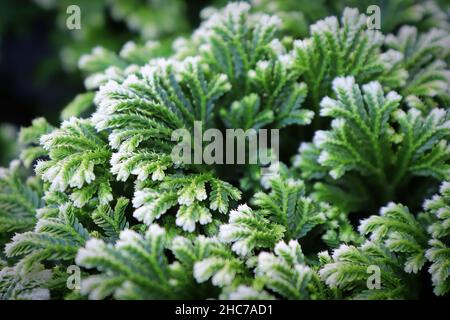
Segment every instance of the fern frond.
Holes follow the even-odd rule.
[[[383,241],[384,245],[391,251],[395,253],[400,253],[406,260],[404,270],[408,273],[417,273],[423,267],[426,262],[424,248],[427,242],[427,236],[423,227],[414,217],[409,211],[407,207],[398,204],[390,203],[380,210],[380,215],[376,216],[372,216],[360,222],[359,231],[364,235],[371,233],[370,240],[376,242]]]
[[[43,265],[36,265],[33,269],[25,273],[16,267],[6,267],[0,270],[0,300],[46,300],[50,299],[50,293],[46,286],[48,282],[52,277],[52,273],[51,270],[44,269]]]
[[[112,295],[118,299],[168,299],[196,297],[195,284],[189,269],[184,269],[183,265],[177,262],[170,264],[165,256],[164,251],[169,244],[164,229],[156,225],[151,225],[144,237],[131,230],[125,230],[120,233],[119,239],[115,245],[108,244],[98,239],[92,239],[87,242],[85,248],[80,249],[76,258],[76,263],[90,269],[95,268],[99,270],[100,274],[91,276],[82,282],[82,293],[88,294],[91,299],[101,299]],[[181,261],[191,267],[192,263],[186,256],[186,246],[191,245],[181,238],[173,242],[175,256],[182,257]],[[188,250],[189,254],[195,253]]]
[[[381,53],[381,47],[384,39],[380,32],[366,29],[366,16],[353,8],[345,8],[340,24],[338,18],[331,16],[317,22],[310,27],[311,37],[304,40],[295,40],[294,45],[294,65],[309,88],[312,103],[316,109],[322,97],[330,93],[332,79],[341,76],[353,76],[358,82],[363,83],[377,79],[385,85],[393,87],[402,85],[406,76],[405,71],[384,56],[390,53]]]
[[[434,109],[427,117],[422,117],[418,111],[413,109],[406,113],[399,109],[400,96],[394,92],[384,95],[381,85],[376,81],[363,86],[363,93],[352,77],[336,78],[333,83],[334,89],[337,99],[324,98],[321,103],[321,116],[333,116],[332,129],[327,131],[316,131],[314,139],[314,148],[304,148],[300,151],[305,153],[305,158],[296,161],[300,168],[306,171],[315,168],[310,162],[315,161],[329,170],[329,175],[339,183],[351,174],[361,177],[371,177],[370,181],[363,181],[367,188],[383,188],[381,199],[388,200],[393,199],[396,189],[411,176],[425,176],[443,180],[448,175],[448,148],[446,139],[449,134],[447,111],[440,109]],[[305,173],[306,176],[316,178],[312,174]],[[314,150],[314,154],[310,154],[310,150]]]
[[[36,166],[36,173],[45,181],[49,183],[51,191],[70,192],[70,197],[76,206],[82,207],[96,195],[101,204],[106,204],[112,200],[109,167],[108,165],[111,153],[102,134],[98,134],[89,120],[82,120],[73,118],[62,123],[61,128],[41,137],[41,142],[43,146],[49,153],[49,160],[40,160]]]
[[[321,259],[328,262],[319,270],[320,276],[331,289],[338,289],[341,295],[348,298],[369,300],[372,299],[404,299],[410,296],[412,292],[410,287],[417,279],[410,279],[407,273],[404,273],[396,256],[386,248],[380,244],[369,241],[358,247],[343,245],[334,250],[332,257],[325,253],[321,253]],[[368,286],[369,277],[371,276],[371,271],[370,267],[379,268],[379,273],[380,287],[371,289]]]
[[[436,220],[428,227],[428,231],[431,237],[429,244],[430,248],[428,248],[425,254],[428,260],[432,263],[428,271],[432,274],[432,279],[435,295],[444,295],[450,291],[450,243],[448,238],[450,234],[450,182],[444,182],[440,189],[440,195],[436,195],[432,198],[426,201],[423,208]]]
[[[219,235],[220,240],[226,243],[233,243],[232,250],[242,257],[252,253],[254,249],[261,248],[272,248],[283,236],[285,229],[284,227],[275,223],[272,223],[261,214],[254,211],[246,205],[241,205],[235,210],[231,211],[228,224],[221,225]]]
[[[419,34],[417,28],[408,26],[404,26],[398,32],[397,36],[390,35],[385,39],[388,46],[403,53],[402,65],[408,72],[408,78],[405,85],[400,92],[409,106],[417,109],[427,114],[434,108],[440,105],[448,105],[450,101],[450,90],[449,85],[450,71],[445,61],[448,57],[450,53],[450,37],[445,30],[432,29],[426,33]]]
[[[89,237],[89,233],[85,227],[81,224],[76,216],[77,209],[70,205],[59,208],[58,216],[54,217],[49,217],[38,220],[34,230],[17,234],[12,238],[11,242],[6,245],[5,250],[6,256],[10,258],[15,257],[20,258],[20,262],[18,263],[17,267],[26,271],[31,270],[35,264],[45,261],[54,261],[56,260],[69,261],[73,259],[77,253],[78,249],[83,246]]]
[[[264,286],[286,299],[324,299],[325,289],[316,271],[306,265],[305,259],[300,246],[297,241],[291,240],[288,244],[282,241],[277,244],[274,250],[275,254],[264,252],[260,253],[258,257],[258,262],[256,270],[256,274],[263,278]]]
[[[20,144],[24,146],[20,154],[20,158],[23,162],[26,168],[30,167],[33,162],[37,159],[41,158],[48,155],[48,153],[40,144],[40,139],[42,135],[49,134],[54,128],[43,118],[37,118],[32,121],[32,125],[29,127],[22,127],[19,133],[19,140]]]
[[[97,208],[92,214],[92,218],[95,224],[101,227],[106,236],[110,238],[112,241],[116,241],[121,231],[129,227],[125,214],[126,207],[128,206],[129,200],[122,197],[117,199],[116,205],[113,210],[109,205],[102,205]]]
[[[9,168],[0,168],[0,233],[9,233],[15,231],[24,231],[32,228],[36,221],[36,210],[43,206],[42,195],[39,189],[33,188],[31,183],[27,184],[22,179],[20,171],[20,161],[16,160],[11,162]]]

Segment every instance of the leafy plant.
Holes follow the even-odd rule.
[[[284,0],[271,7],[267,1],[231,3],[221,9],[205,9],[202,23],[191,35],[174,41],[172,53],[160,42],[127,42],[118,54],[99,45],[78,60],[87,91],[78,95],[61,113],[62,124],[51,125],[41,117],[20,132],[20,159],[0,171],[0,244],[4,246],[0,274],[0,297],[4,299],[73,298],[110,299],[413,299],[428,293],[427,288],[432,286],[436,295],[447,295],[450,290],[449,174],[450,170],[448,92],[448,18],[431,2],[420,2],[416,7],[406,0],[391,8],[410,8],[403,14],[385,19],[382,30],[368,30],[362,4],[360,10],[335,4]],[[278,129],[282,152],[278,155],[273,144],[265,149],[275,161],[264,171],[258,164],[235,164],[203,161],[197,150],[209,147],[205,141],[193,141],[198,131],[225,133],[231,129],[250,131]],[[152,13],[136,13],[120,1],[111,1],[111,9],[144,35],[155,26],[142,25]],[[80,268],[81,290],[72,292],[66,285],[68,267]],[[156,33],[170,33],[182,27],[164,24]],[[193,161],[182,161],[173,154],[181,151]],[[419,7],[424,21],[413,14]],[[292,147],[301,144],[297,155]],[[252,136],[244,136],[244,145]],[[398,30],[396,35],[383,35]]]

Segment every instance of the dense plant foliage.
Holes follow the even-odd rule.
[[[419,2],[414,9],[422,16],[410,14],[411,1],[398,1],[403,14],[393,15],[396,8],[389,8],[381,30],[369,30],[363,4],[354,2],[363,9],[285,0],[272,7],[268,1],[233,2],[220,9],[209,8],[203,11],[204,22],[189,37],[176,39],[170,56],[160,42],[126,43],[119,54],[98,46],[80,58],[78,66],[85,75],[86,92],[80,94],[62,111],[62,124],[53,126],[41,117],[20,132],[20,157],[0,172],[0,267],[0,298],[7,299],[87,298],[92,299],[412,299],[428,295],[445,296],[450,290],[450,171],[449,56],[450,52],[449,19],[433,1]],[[171,136],[180,127],[193,134],[199,121],[204,129],[280,129],[281,162],[272,175],[262,175],[258,165],[189,164],[176,162],[170,154],[176,145]],[[149,19],[145,15],[128,22],[144,33],[156,27],[138,24]],[[122,1],[110,1],[118,17],[128,16],[127,8],[119,6]],[[68,286],[74,277],[68,270],[79,270],[80,288]],[[164,25],[160,32],[172,32],[171,25]],[[320,17],[338,10],[339,16]],[[379,275],[373,286],[372,271]]]

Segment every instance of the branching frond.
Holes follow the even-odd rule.
[[[441,106],[448,106],[450,102],[450,71],[445,61],[448,57],[450,52],[450,37],[446,30],[433,29],[426,33],[419,34],[416,27],[404,26],[399,31],[397,36],[390,35],[385,39],[388,46],[403,53],[404,58],[401,64],[408,72],[408,78],[406,84],[400,92],[409,106],[418,109],[427,114],[433,108]]]
[[[192,261],[187,256],[196,254],[188,250],[187,246],[192,245],[189,241],[181,238],[174,240],[173,248],[176,257],[180,257],[182,264],[177,262],[170,264],[165,256],[164,251],[168,245],[165,230],[156,225],[151,225],[144,237],[131,230],[121,231],[119,239],[115,245],[108,244],[98,239],[92,239],[87,242],[85,247],[80,250],[76,258],[76,263],[84,267],[98,269],[101,273],[82,280],[82,292],[89,295],[90,299],[101,299],[112,295],[118,299],[167,299],[195,297],[203,292],[196,293],[191,270],[186,268],[192,267]],[[203,251],[199,251],[199,257],[203,255]],[[194,256],[195,260],[198,256]]]
[[[320,276],[331,289],[339,289],[342,296],[357,299],[403,299],[411,296],[411,291],[407,284],[412,282],[403,271],[397,257],[382,245],[372,242],[367,242],[358,247],[343,245],[334,250],[332,257],[325,253],[321,253],[321,259],[326,262],[319,272]]]
[[[89,237],[89,233],[79,221],[76,216],[77,209],[67,204],[66,206],[59,209],[58,216],[43,218],[38,221],[34,230],[17,234],[12,238],[11,242],[6,245],[5,250],[7,257],[17,257],[21,259],[17,267],[26,270],[30,270],[38,263],[43,261],[68,260],[72,260],[75,256],[79,248],[84,245]]]
[[[103,135],[97,133],[89,120],[83,120],[72,118],[62,124],[61,128],[41,137],[41,142],[43,146],[49,153],[50,160],[41,160],[36,166],[36,172],[43,180],[49,183],[51,191],[70,192],[70,197],[76,206],[82,207],[96,195],[100,203],[105,204],[112,200],[109,168],[108,164],[111,154],[106,143]]]
[[[372,216],[360,222],[359,231],[364,235],[371,233],[370,240],[376,242],[382,241],[387,248],[394,253],[398,253],[406,258],[404,270],[409,273],[417,273],[423,267],[426,262],[424,248],[427,242],[427,236],[423,227],[414,217],[409,211],[407,207],[398,204],[390,203],[380,210],[380,215],[376,216]]]
[[[31,166],[33,162],[37,159],[48,155],[48,151],[43,148],[40,144],[40,139],[42,135],[49,134],[54,128],[43,118],[37,118],[32,121],[32,125],[29,127],[21,128],[19,135],[19,141],[24,147],[21,152],[20,157],[24,164],[27,168]]]
[[[370,181],[365,181],[364,185],[384,189],[382,197],[385,201],[393,198],[397,187],[411,176],[425,176],[440,179],[447,177],[449,170],[449,158],[447,138],[449,134],[448,113],[442,109],[435,109],[425,118],[416,110],[412,109],[406,113],[399,109],[400,96],[394,92],[384,94],[381,85],[377,82],[372,82],[363,86],[361,92],[353,77],[335,78],[333,85],[337,99],[324,98],[321,103],[321,116],[333,116],[332,129],[327,131],[320,130],[315,133],[314,146],[300,148],[300,158],[295,161],[307,178],[322,178],[323,170],[319,171],[322,175],[315,175],[309,172],[319,164],[328,169],[329,174],[338,184],[352,175],[359,177],[370,177]]]
[[[33,269],[28,272],[24,272],[16,267],[6,267],[0,270],[0,300],[46,300],[50,299],[50,293],[46,286],[47,282],[52,278],[52,271],[44,269],[43,265],[36,265]]]
[[[314,107],[319,105],[320,99],[330,93],[332,79],[341,76],[354,76],[358,82],[363,83],[377,79],[385,85],[392,88],[400,85],[404,82],[406,74],[395,61],[399,59],[390,59],[385,55],[392,55],[388,52],[381,54],[381,48],[383,41],[383,35],[377,30],[367,30],[366,24],[367,18],[356,9],[345,8],[341,22],[335,17],[328,17],[313,24],[310,28],[311,37],[304,40],[295,40],[294,45],[294,66],[300,73],[302,78],[308,86]]]
[[[277,244],[274,250],[275,254],[264,252],[260,253],[258,257],[258,262],[256,270],[256,274],[263,278],[264,286],[286,299],[321,299],[325,298],[324,286],[321,281],[316,271],[306,265],[305,259],[300,246],[297,241],[292,240],[287,244],[282,241]]]

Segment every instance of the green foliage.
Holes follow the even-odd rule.
[[[40,137],[45,134],[49,134],[54,128],[43,118],[38,118],[33,120],[30,127],[24,127],[20,129],[19,136],[19,140],[20,144],[24,146],[20,154],[20,159],[24,162],[25,167],[29,167],[33,164],[35,160],[48,155],[48,152],[40,144]]]
[[[439,29],[433,29],[420,35],[415,27],[405,26],[398,31],[398,36],[389,35],[386,39],[387,46],[399,51],[404,55],[401,64],[408,72],[408,77],[406,85],[402,88],[400,92],[409,106],[420,110],[425,113],[429,113],[431,109],[442,105],[446,106],[450,103],[449,87],[450,71],[445,61],[448,57],[450,52],[449,50],[450,38],[447,31]]]
[[[435,294],[445,296],[450,290],[449,176],[448,49],[448,18],[431,2],[402,0],[390,5],[380,2],[382,7],[407,11],[383,15],[382,31],[398,31],[397,36],[367,29],[366,0],[354,4],[360,9],[343,7],[343,2],[281,0],[273,4],[263,0],[251,6],[248,2],[229,3],[224,9],[204,9],[200,27],[189,36],[175,40],[171,51],[165,41],[128,41],[118,54],[101,42],[78,60],[87,91],[76,96],[61,114],[62,124],[53,126],[41,117],[19,133],[22,167],[14,160],[8,169],[0,169],[0,245],[6,244],[0,263],[0,298],[5,299],[327,299],[411,299],[427,295],[429,277]],[[279,129],[280,145],[279,160],[274,145],[262,147],[274,161],[267,169],[255,164],[222,164],[203,159],[206,141],[196,141],[196,135],[209,131],[225,135],[228,129],[242,129],[245,144],[258,129]],[[110,1],[106,11],[146,38],[173,36],[185,30],[181,1],[150,2],[159,8],[154,12],[141,10],[147,1]],[[66,286],[68,267],[81,267],[82,290],[73,292]],[[94,3],[94,14],[103,17],[104,2]],[[87,34],[95,30],[88,22],[81,38],[89,45]],[[283,165],[293,156],[293,166]],[[297,156],[292,148],[301,144]]]
[[[95,224],[101,227],[107,237],[113,241],[117,240],[118,237],[121,231],[128,228],[129,224],[126,219],[125,210],[129,202],[129,200],[125,198],[119,198],[113,210],[109,205],[102,205],[97,208],[92,214],[92,218]]]
[[[85,267],[98,269],[101,273],[83,280],[82,287],[82,292],[89,295],[90,299],[101,299],[112,295],[118,299],[162,299],[185,298],[195,296],[195,290],[192,286],[193,279],[184,268],[192,266],[192,254],[195,260],[199,258],[194,251],[186,251],[186,246],[192,245],[188,240],[186,244],[183,239],[176,240],[174,254],[179,257],[182,263],[169,263],[163,254],[168,244],[164,229],[156,225],[151,225],[144,237],[131,230],[122,231],[116,245],[108,244],[98,239],[90,239],[84,248],[79,251],[76,260],[77,264]]]
[[[233,243],[232,250],[239,255],[245,256],[252,252],[256,248],[269,248],[274,247],[275,243],[282,237],[284,231],[284,227],[280,225],[272,223],[262,215],[254,211],[246,205],[242,205],[230,213],[229,222],[230,223],[221,225],[220,228],[219,238],[226,243]]]
[[[338,289],[339,294],[344,297],[356,299],[397,299],[414,298],[410,293],[414,293],[409,285],[415,281],[408,278],[408,275],[402,271],[401,264],[396,256],[382,245],[377,243],[369,241],[358,247],[345,245],[341,245],[338,249],[334,250],[333,255],[329,256],[326,252],[321,254],[322,263],[326,263],[319,271],[320,276],[331,289]],[[373,272],[370,267],[380,270],[380,289],[368,289],[369,277]]]
[[[310,28],[311,37],[304,40],[296,40],[293,45],[294,65],[308,86],[313,106],[318,106],[320,100],[330,92],[332,79],[339,76],[354,76],[357,82],[364,83],[377,79],[388,88],[402,85],[405,77],[404,71],[398,67],[398,59],[393,52],[386,52],[381,54],[381,46],[384,38],[380,32],[366,29],[366,16],[359,13],[357,9],[345,8],[340,25],[337,17],[329,17],[314,24]]]
[[[255,194],[254,199],[254,203],[261,208],[262,214],[269,217],[272,221],[282,225],[286,228],[286,239],[298,239],[304,237],[311,229],[317,225],[324,223],[325,219],[325,212],[329,209],[325,204],[315,202],[310,198],[305,196],[305,187],[302,181],[298,181],[290,179],[274,179],[270,180],[271,192],[268,194],[261,192]]]
[[[50,191],[69,192],[71,199],[77,207],[82,207],[97,194],[100,204],[106,204],[113,199],[110,181],[111,172],[110,174],[108,164],[111,153],[108,149],[104,136],[97,134],[93,126],[89,120],[82,120],[75,118],[71,118],[70,120],[63,122],[61,128],[55,130],[48,134],[41,136],[40,140],[43,147],[49,154],[49,160],[40,160],[36,166],[36,173],[41,177],[43,181],[48,182]]]
[[[430,214],[434,220],[427,229],[431,237],[428,243],[430,247],[425,254],[428,260],[432,263],[429,270],[432,276],[432,280],[434,287],[434,291],[436,295],[444,295],[450,291],[450,284],[449,280],[450,272],[450,244],[448,238],[450,234],[449,220],[450,216],[450,187],[449,182],[444,182],[441,187],[440,191],[441,195],[436,195],[425,202],[424,207],[428,214]]]
[[[52,275],[51,271],[43,268],[43,266],[38,264],[33,267],[33,269],[25,273],[19,270],[15,267],[4,267],[0,272],[0,300],[48,300],[50,297],[50,291],[45,287],[49,280],[51,279]]]
[[[305,264],[306,262],[300,246],[297,241],[292,240],[287,244],[284,242],[280,242],[275,246],[274,253],[263,252],[258,255],[258,262],[256,270],[257,276],[263,277],[264,286],[286,299],[321,299],[325,298],[324,286],[315,270]]]
[[[76,208],[68,205],[64,207],[60,208],[57,216],[44,217],[39,219],[33,231],[16,234],[6,246],[5,251],[8,258],[21,257],[20,261],[17,267],[22,268],[26,271],[31,270],[36,263],[48,260],[73,260],[79,248],[84,245],[86,241],[89,237],[89,233],[76,217]]]
[[[379,216],[372,216],[368,219],[362,220],[358,230],[363,234],[371,233],[371,241],[379,242],[383,240],[384,246],[392,252],[397,253],[401,253],[406,259],[404,270],[409,273],[416,273],[422,268],[426,261],[423,248],[426,244],[427,238],[425,231],[421,225],[415,220],[414,216],[410,214],[408,208],[391,203],[387,206],[382,208]]]
[[[372,82],[362,87],[362,92],[353,77],[335,78],[333,86],[337,99],[326,97],[321,101],[321,115],[334,118],[329,131],[316,131],[314,138],[314,146],[302,147],[300,157],[296,164],[303,170],[302,175],[307,178],[322,178],[325,170],[335,180],[356,179],[361,181],[362,177],[368,177],[363,185],[370,189],[378,188],[381,192],[380,202],[393,199],[398,188],[412,176],[432,177],[439,180],[447,178],[449,171],[448,161],[449,157],[447,138],[449,134],[448,113],[442,109],[433,109],[428,116],[424,117],[414,108],[406,113],[399,108],[400,96],[394,92],[384,94],[381,85],[377,82]],[[318,172],[309,172],[320,165],[325,167]],[[331,202],[339,203],[341,198]],[[320,192],[317,197],[321,198]]]
[[[31,180],[27,183],[23,181],[21,173],[20,162],[16,161],[11,163],[9,168],[0,168],[0,232],[5,233],[10,233],[14,231],[24,231],[32,228],[36,222],[36,209],[43,207],[42,195],[42,191],[34,186]]]

